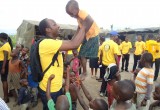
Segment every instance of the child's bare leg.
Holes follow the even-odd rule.
[[[83,73],[81,75],[81,80],[84,80],[87,74],[87,70],[86,66],[87,60],[85,57],[81,57],[81,61],[83,70]]]
[[[91,77],[93,77],[93,74],[94,68],[91,68]]]
[[[97,68],[95,68],[95,75],[97,79]]]

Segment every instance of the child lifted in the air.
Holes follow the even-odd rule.
[[[86,26],[86,31],[85,29],[86,35],[84,36],[86,36],[83,42],[82,43],[79,54],[81,61],[83,69],[83,72],[81,76],[81,79],[84,80],[87,74],[86,64],[87,62],[87,58],[96,58],[98,55],[99,42],[98,38],[99,32],[99,28],[96,23],[89,14],[84,11],[80,9],[79,8],[78,2],[74,0],[70,0],[67,4],[66,6],[66,10],[67,14],[68,14],[72,17],[77,19],[78,24],[78,28],[76,34],[75,33],[75,37],[76,35],[80,29],[81,27],[82,29],[82,22],[84,22]]]

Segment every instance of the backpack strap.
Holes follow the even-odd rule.
[[[57,61],[58,65],[59,68],[59,63],[57,58],[59,53],[59,52],[58,50],[54,56],[53,56],[52,60],[52,64],[54,67],[54,62]]]
[[[52,57],[52,61],[49,65],[44,71],[43,73],[44,75],[53,64],[54,67],[54,62],[57,61],[59,67],[59,63],[57,59],[59,52],[58,50],[55,55],[54,53],[53,59]]]

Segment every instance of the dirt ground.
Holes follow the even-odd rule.
[[[88,69],[88,73],[89,73],[87,77],[84,82],[85,85],[88,90],[93,98],[103,98],[107,101],[107,98],[105,97],[100,97],[99,94],[99,93],[101,82],[99,82],[95,79],[91,78],[89,66]],[[8,103],[7,104],[11,110],[19,110],[19,106],[15,107],[13,107],[13,105],[15,102],[13,98],[10,98],[10,102]],[[124,79],[131,79],[132,77],[132,73],[126,72],[121,72],[120,75],[121,73],[121,78]],[[32,110],[44,110],[42,109],[43,107],[40,99],[37,101],[39,101],[37,106],[36,107],[31,109]],[[130,56],[129,70],[132,70],[133,64],[133,55]],[[3,98],[3,95],[2,84],[0,81],[0,89],[1,87],[0,92],[0,97]],[[85,96],[83,95],[83,98],[85,101],[87,105],[89,103]],[[83,110],[79,103],[78,104],[77,110]],[[99,69],[98,71],[98,77],[99,75]],[[83,94],[82,91],[80,92]]]

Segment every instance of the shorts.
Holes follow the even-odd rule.
[[[7,81],[8,73],[9,66],[8,68],[9,64],[8,66],[9,62],[8,59],[5,66],[5,73],[3,74],[1,74],[1,80],[2,82]],[[0,61],[0,72],[1,70],[3,65],[3,61]]]
[[[90,68],[98,68],[99,67],[98,62],[98,57],[96,58],[90,58],[90,60],[89,64]]]
[[[97,35],[98,36],[89,39],[88,42],[85,38],[84,41],[82,43],[79,54],[79,57],[96,58],[98,56],[99,44],[99,36]]]

